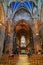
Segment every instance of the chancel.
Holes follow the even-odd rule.
[[[19,65],[29,65],[30,62],[30,65],[43,65],[43,0],[18,0],[20,1],[16,0],[0,0],[0,54],[2,57],[3,59],[5,57],[10,61],[11,58],[14,58],[12,60]],[[10,65],[15,65],[17,64],[15,64],[12,62],[13,64]],[[17,59],[16,58],[17,62],[15,61],[15,59],[16,57]],[[26,64],[24,62],[25,60],[26,62]],[[10,60],[9,58],[10,56]],[[22,60],[24,59],[24,61]],[[27,59],[28,58],[30,59]],[[23,61],[23,64],[22,63]]]

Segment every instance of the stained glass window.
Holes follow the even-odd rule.
[[[21,38],[21,43],[25,44],[23,43],[27,42],[25,41],[25,37],[23,35]]]

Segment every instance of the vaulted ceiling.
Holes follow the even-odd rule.
[[[14,15],[11,13],[16,10],[20,8],[23,7],[25,8],[31,12],[33,12],[33,15],[34,17],[37,17],[37,15],[39,15],[40,16],[41,5],[42,5],[42,2],[43,0],[19,0],[19,1],[18,0],[2,0],[5,12],[5,15],[8,16],[8,18],[12,18],[12,16],[11,15]],[[36,16],[34,16],[35,14]],[[36,15],[36,14],[38,14]],[[0,0],[1,1],[1,0]],[[38,9],[38,10],[37,10]],[[38,13],[37,12],[38,12]]]
[[[20,1],[15,0],[0,0],[0,3],[2,1],[3,5],[6,18],[8,18],[12,19],[14,15],[15,14],[13,13],[21,8],[25,8],[27,10],[31,13],[33,18],[40,18],[41,15],[39,14],[43,14],[41,12],[42,8],[43,0],[18,0]],[[41,19],[42,19],[42,18],[41,17]]]

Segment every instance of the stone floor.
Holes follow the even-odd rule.
[[[30,65],[31,64],[28,59],[28,56],[26,55],[19,55],[19,59],[16,65]]]
[[[21,54],[19,55],[15,55],[11,56],[7,55],[2,55],[4,56],[0,57],[0,65],[43,65],[43,55],[33,55],[30,57],[29,57],[25,54]]]

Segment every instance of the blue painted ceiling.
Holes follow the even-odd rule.
[[[27,1],[21,2],[15,1],[17,2],[12,2],[11,5],[12,11],[16,10],[14,9],[18,9],[22,7],[29,9],[31,12],[33,7],[32,5],[33,5],[32,1]]]

